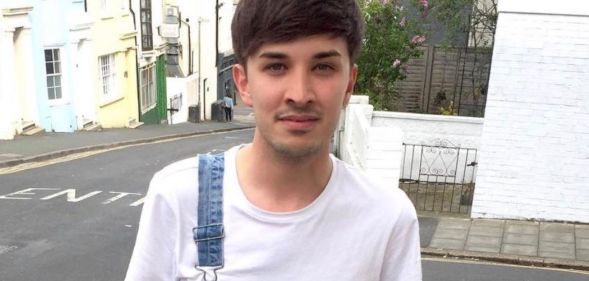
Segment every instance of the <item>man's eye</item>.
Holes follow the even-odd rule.
[[[319,64],[315,66],[315,69],[322,72],[326,72],[334,70],[334,67],[328,64]]]
[[[283,64],[277,63],[273,63],[275,64],[270,64],[265,67],[265,70],[267,70],[273,73],[280,73],[286,70],[286,66]]]

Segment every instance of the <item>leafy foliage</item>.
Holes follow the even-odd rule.
[[[418,48],[425,40],[425,36],[421,33],[414,19],[408,17],[405,9],[396,1],[380,1],[360,0],[359,3],[363,10],[365,21],[365,37],[360,55],[357,62],[359,69],[359,75],[355,92],[367,95],[376,110],[393,110],[398,94],[394,86],[397,81],[405,77],[405,65],[409,59],[419,57],[422,53]],[[427,16],[427,6],[422,6],[422,17]],[[423,2],[428,3],[424,0],[419,0]]]

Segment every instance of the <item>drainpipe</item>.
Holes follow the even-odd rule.
[[[215,32],[216,30],[215,37],[216,48],[215,51],[215,66],[218,67],[219,53],[219,9],[223,4],[224,3],[219,4],[219,0],[216,0],[216,6],[215,13],[216,11],[215,22]]]
[[[188,53],[189,61],[188,72],[188,76],[190,76],[193,72],[192,61],[192,57],[191,38],[191,27],[189,23],[189,19],[187,17],[185,21],[182,21],[180,17],[180,12],[179,15],[180,22],[184,23],[187,26],[188,30]]]
[[[136,76],[136,84],[138,101],[137,106],[138,110],[139,122],[141,121],[141,98],[140,94],[139,73],[139,56],[138,51],[139,49],[137,37],[137,32],[135,32],[134,41],[135,46],[136,50],[135,54]],[[136,16],[132,8],[132,0],[129,0],[129,10],[132,15],[133,20],[134,30],[137,31],[136,24]]]
[[[197,104],[201,107],[202,107],[204,113],[204,107],[202,103],[201,104],[200,96],[202,92],[201,87],[201,78],[202,76],[201,69],[201,24],[202,20],[198,17],[198,84],[198,100]],[[206,115],[203,114],[203,121],[205,120]]]
[[[208,78],[205,78],[203,81],[203,120],[206,121],[206,83]]]

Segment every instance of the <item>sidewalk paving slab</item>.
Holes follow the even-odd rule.
[[[505,220],[495,219],[459,219],[440,216],[426,220],[420,216],[420,221],[438,220],[430,245],[422,246],[422,254],[426,256],[435,256],[465,258],[531,266],[556,267],[589,271],[589,225],[568,223]],[[574,233],[576,239],[571,240],[570,235]],[[578,233],[583,237],[578,237]]]
[[[589,225],[575,225],[575,237],[580,238],[589,238]]]
[[[530,234],[510,233],[506,233],[503,238],[503,243],[510,244],[514,244],[525,245],[534,246],[538,245],[538,236],[536,235]]]
[[[503,243],[501,251],[501,253],[508,254],[520,255],[531,256],[537,256],[538,254],[538,247],[535,245],[527,245],[517,244]]]

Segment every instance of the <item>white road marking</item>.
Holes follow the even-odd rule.
[[[103,202],[102,204],[109,204],[124,197],[128,195],[142,195],[138,193],[116,192],[114,192],[112,191],[108,193],[115,194],[119,194]]]
[[[93,191],[79,197],[76,196],[77,190],[75,189],[66,189],[64,190],[56,188],[29,188],[3,195],[0,195],[0,199],[11,200],[29,200],[33,199],[44,200],[49,200],[65,195],[66,197],[66,202],[77,203],[94,196],[103,193],[103,191],[97,190],[98,191]],[[124,192],[111,191],[107,192],[115,195],[102,202],[103,205],[109,204],[121,199],[130,195],[137,196],[143,196],[143,194],[138,193]],[[34,198],[34,195],[42,196],[33,191],[59,191],[56,193],[50,194],[40,198]],[[142,197],[140,199],[133,202],[128,206],[134,207],[141,206],[144,202],[146,198]]]
[[[26,189],[18,191],[8,194],[0,196],[0,199],[8,199],[27,200],[32,199],[34,198],[18,197],[14,197],[12,196],[19,195],[33,195],[37,194],[30,191],[39,190],[57,190],[59,189],[51,188],[29,188],[27,189]]]
[[[67,202],[79,202],[93,196],[102,192],[103,191],[97,191],[91,192],[83,196],[76,198],[76,190],[74,189],[67,189],[51,195],[42,198],[39,200],[49,200],[64,194],[67,194]]]
[[[135,207],[143,204],[145,200],[145,196],[144,198],[142,198],[131,204],[128,206]]]

